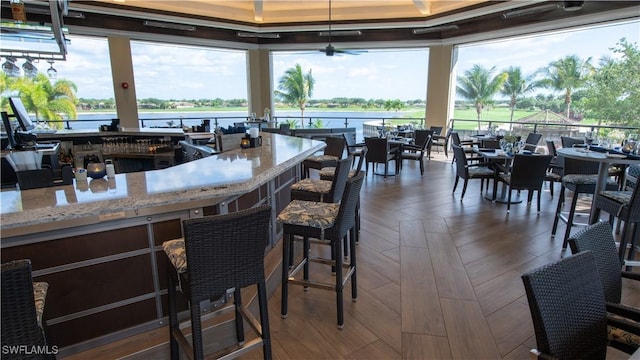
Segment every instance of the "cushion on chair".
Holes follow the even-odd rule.
[[[608,338],[610,341],[614,341],[636,347],[640,347],[640,336],[618,328],[613,326],[608,326],[607,328]]]
[[[163,242],[162,245],[164,251],[170,260],[179,275],[180,274],[186,272],[187,268],[187,261],[185,249],[185,243],[183,238],[178,238],[180,239],[176,239]]]
[[[318,155],[310,156],[305,159],[305,161],[321,162],[328,161],[336,161],[340,159],[336,156],[328,155],[323,155],[325,154],[321,155]]]
[[[470,178],[486,176],[487,175],[492,175],[494,174],[494,170],[492,170],[487,167],[469,167],[468,169],[468,173]]]
[[[328,194],[331,190],[332,185],[332,181],[312,179],[307,178],[301,180],[296,183],[292,184],[291,190],[312,192],[322,194]]]
[[[45,282],[33,282],[33,286],[35,306],[38,324],[42,329],[43,314],[45,306],[45,302],[46,296],[48,290],[49,284]]]
[[[292,225],[307,226],[324,230],[330,228],[334,225],[339,210],[340,204],[338,203],[327,203],[296,200],[292,200],[278,216],[277,220],[282,223]]]
[[[600,193],[602,196],[613,200],[622,204],[629,204],[630,202],[633,191],[604,191]]]
[[[320,171],[319,175],[321,179],[326,180],[334,178],[336,167],[325,167],[320,170]],[[355,176],[356,174],[356,170],[354,169],[355,170],[350,170],[348,177],[351,178]]]

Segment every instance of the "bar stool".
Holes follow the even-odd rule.
[[[293,200],[279,215],[277,220],[283,224],[283,252],[281,314],[282,318],[286,318],[288,311],[288,284],[303,285],[306,290],[310,287],[336,291],[337,323],[339,329],[344,328],[343,289],[344,285],[350,278],[351,284],[352,301],[356,301],[357,297],[356,262],[356,256],[354,235],[355,229],[355,209],[364,178],[363,171],[347,181],[344,193],[340,203],[327,203]],[[332,266],[335,270],[335,283],[326,283],[310,280],[309,275],[309,262],[315,262]],[[303,250],[302,259],[290,269],[287,265],[290,261],[290,252],[295,236],[303,237]],[[331,259],[311,257],[309,253],[310,243],[310,238],[314,238],[314,243],[330,246],[332,254]],[[342,241],[349,241],[350,258],[348,264],[343,264]],[[303,269],[303,279],[296,279],[295,275]],[[346,271],[343,276],[343,267]]]
[[[596,181],[597,181],[598,163],[564,157],[564,170],[561,183],[561,189],[552,229],[551,236],[555,237],[559,219],[566,223],[566,228],[562,247],[563,251],[567,248],[569,236],[574,222],[575,213],[578,198],[580,194],[594,194]],[[573,192],[569,213],[565,216],[561,210],[565,199],[565,190],[567,189]],[[619,184],[608,178],[605,190],[617,190]]]
[[[355,170],[349,170],[349,178],[351,178],[357,174],[362,170],[362,167],[368,151],[368,148],[365,146],[361,146],[360,153],[358,163]],[[336,167],[328,167],[321,169],[320,174],[320,180],[333,180],[335,175]],[[359,243],[360,223],[360,202],[357,203],[356,210],[356,230],[355,234],[356,238],[356,243]]]
[[[34,354],[33,359],[55,359],[55,355],[47,347],[47,342],[43,317],[46,296],[49,285],[45,282],[33,282],[31,263],[29,259],[22,259],[1,264],[1,342],[2,348],[17,346],[39,347],[49,350],[44,354]],[[7,358],[11,358],[11,354],[6,354]]]
[[[235,305],[222,310],[235,310],[236,326],[236,333],[238,344],[225,358],[238,356],[262,344],[264,359],[271,359],[271,345],[267,306],[267,296],[264,272],[264,252],[268,242],[271,208],[267,204],[257,207],[228,214],[183,220],[184,239],[177,239],[164,242],[162,246],[172,266],[168,266],[168,289],[171,359],[179,359],[179,346],[184,348],[186,354],[193,359],[204,359],[201,319],[201,302],[209,300],[215,305],[224,303],[232,291]],[[189,302],[192,340],[191,346],[179,326],[176,299],[176,273],[180,289]],[[259,322],[241,301],[241,288],[256,284],[260,320]],[[245,343],[243,319],[259,337]]]
[[[640,184],[636,184],[632,190],[612,191],[604,191],[594,197],[596,211],[593,221],[598,221],[602,209],[609,214],[609,222],[613,227],[613,220],[615,216],[624,223],[619,249],[619,257],[623,262],[627,244],[631,245],[628,256],[628,260],[632,260],[635,247],[635,243],[638,236],[638,225],[640,222]]]
[[[342,157],[346,144],[346,140],[344,136],[334,137],[330,136],[325,138],[326,146],[322,155],[313,155],[306,158],[302,163],[303,169],[303,174],[305,178],[309,178],[309,169],[313,168],[319,170],[325,167],[332,166],[336,166],[337,161]]]
[[[329,180],[305,178],[291,185],[291,200],[301,200],[337,203],[341,199],[345,184],[350,172],[351,165],[354,157],[350,155],[346,158],[338,160],[335,167],[335,175],[333,179]]]

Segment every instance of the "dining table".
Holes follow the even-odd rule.
[[[487,192],[485,194],[485,199],[490,200],[494,202],[506,204],[508,203],[515,204],[523,202],[519,194],[518,194],[509,201],[507,187],[506,183],[503,183],[499,195],[497,193],[497,185],[500,169],[506,167],[508,168],[510,163],[513,159],[513,155],[507,153],[501,149],[485,148],[474,148],[474,152],[487,161],[494,163],[494,179],[493,190],[491,193]]]
[[[604,149],[599,147],[597,151],[587,148],[570,147],[572,148],[561,148],[557,150],[558,156],[562,156],[568,158],[594,162],[599,164],[595,190],[595,194],[601,193],[604,189],[607,182],[608,172],[609,166],[613,164],[627,165],[634,164],[640,164],[640,157],[623,153],[614,149]],[[595,215],[596,210],[595,205],[595,201],[592,201],[590,212],[589,223],[596,222]]]

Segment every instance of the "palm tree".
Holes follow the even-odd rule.
[[[77,89],[76,85],[72,82],[65,79],[61,79],[52,84],[50,80],[46,75],[40,73],[33,79],[25,77],[20,78],[13,84],[13,88],[19,91],[19,95],[27,110],[35,113],[35,120],[63,120],[62,115],[66,115],[67,119],[75,119],[77,116],[76,106],[77,100],[75,93]],[[59,127],[63,123],[54,123]]]
[[[310,70],[305,75],[300,64],[296,64],[295,67],[288,69],[279,81],[278,90],[275,91],[275,95],[283,102],[292,105],[297,105],[301,111],[301,127],[304,128],[304,111],[307,103],[312,94],[315,81]]]
[[[491,103],[493,97],[500,89],[508,77],[507,73],[502,73],[494,77],[495,66],[490,69],[487,69],[479,65],[475,65],[469,70],[465,71],[464,76],[458,76],[457,94],[465,99],[473,102],[477,112],[478,126],[478,130],[480,130],[480,124],[481,114],[485,105]]]
[[[506,71],[508,78],[504,83],[500,94],[510,97],[510,107],[511,111],[510,116],[510,130],[512,129],[512,125],[517,99],[524,94],[533,90],[538,87],[537,83],[532,81],[530,76],[525,77],[522,75],[520,67],[509,67]]]
[[[593,74],[594,69],[590,62],[591,57],[584,61],[576,55],[570,55],[550,63],[547,67],[540,70],[544,77],[540,82],[542,86],[559,91],[564,91],[564,100],[566,107],[566,118],[570,117],[571,96],[574,90],[581,88],[585,85],[589,78]]]

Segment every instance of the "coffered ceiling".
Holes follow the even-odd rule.
[[[331,0],[331,22],[329,22],[329,0],[70,0],[68,4],[69,12],[64,18],[64,25],[68,27],[70,34],[98,35],[125,34],[134,38],[237,48],[266,47],[272,49],[308,49],[327,42],[327,31],[331,23],[332,42],[346,44],[354,48],[392,47],[401,44],[426,46],[437,43],[462,43],[640,18],[640,1],[573,1],[511,0],[503,1],[469,0]],[[29,20],[46,22],[47,16],[36,10],[48,7],[48,0],[24,0]],[[2,18],[11,17],[8,0],[2,0]]]

